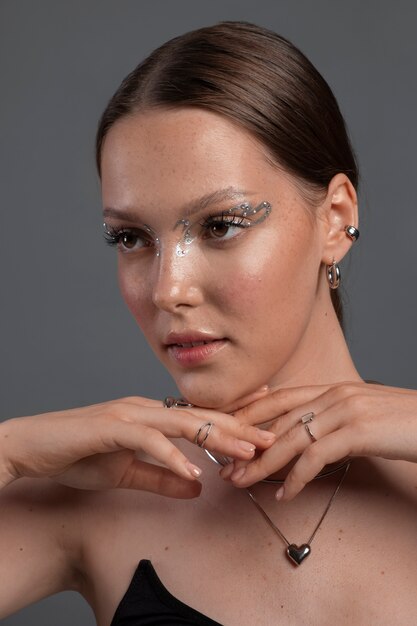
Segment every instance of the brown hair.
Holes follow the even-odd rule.
[[[358,169],[344,121],[333,93],[324,79],[302,52],[287,40],[269,29],[248,22],[236,21],[225,21],[208,27],[204,27],[173,38],[156,49],[125,78],[109,102],[101,117],[96,134],[96,163],[98,172],[101,177],[101,153],[104,140],[109,129],[120,118],[155,107],[176,108],[183,106],[196,106],[224,115],[250,132],[265,148],[272,165],[281,166],[295,176],[301,191],[313,206],[321,194],[326,191],[331,178],[339,172],[345,173],[356,189],[358,185]],[[343,329],[343,310],[338,290],[331,290],[331,298],[339,321]]]

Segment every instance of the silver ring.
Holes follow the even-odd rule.
[[[309,436],[312,441],[312,442],[316,442],[317,440],[313,434],[310,429],[309,424],[314,418],[315,416],[314,412],[310,412],[302,416],[300,422],[304,425],[305,429]]]
[[[181,398],[177,398],[169,396],[163,400],[163,406],[167,408],[193,407],[192,406],[194,405]]]
[[[193,443],[197,444],[200,448],[204,448],[205,443],[207,439],[214,424],[213,422],[207,422],[202,425],[198,430],[195,436],[194,441]],[[201,440],[200,441],[200,436],[201,436],[203,432],[205,432],[204,433]]]

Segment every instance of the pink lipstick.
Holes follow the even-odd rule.
[[[228,340],[224,338],[220,338],[210,334],[197,331],[185,331],[181,333],[169,333],[165,342],[170,357],[179,364],[185,367],[193,366],[205,362],[216,354],[227,345]]]

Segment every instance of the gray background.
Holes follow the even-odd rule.
[[[1,382],[0,413],[1,419],[85,405],[131,394],[160,397],[176,390],[171,380],[153,356],[117,292],[115,252],[104,247],[101,228],[99,182],[94,171],[93,142],[98,117],[121,80],[146,54],[169,38],[198,27],[226,19],[251,21],[271,28],[290,39],[306,53],[333,88],[349,126],[362,173],[360,239],[342,266],[349,345],[361,376],[394,385],[417,388],[416,352],[417,270],[416,154],[417,138],[416,111],[417,5],[413,2],[297,0],[197,2],[193,0],[115,1],[1,0],[0,5],[0,71],[2,90],[0,101],[1,228]],[[91,610],[78,595],[66,591],[38,603],[1,622],[7,626],[95,624]]]

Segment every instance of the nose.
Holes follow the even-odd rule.
[[[198,271],[199,265],[197,261],[192,255],[189,257],[184,257],[178,256],[173,249],[161,252],[157,269],[157,274],[153,286],[152,300],[157,307],[168,312],[176,312],[183,307],[197,307],[203,302],[202,280],[201,272]]]

